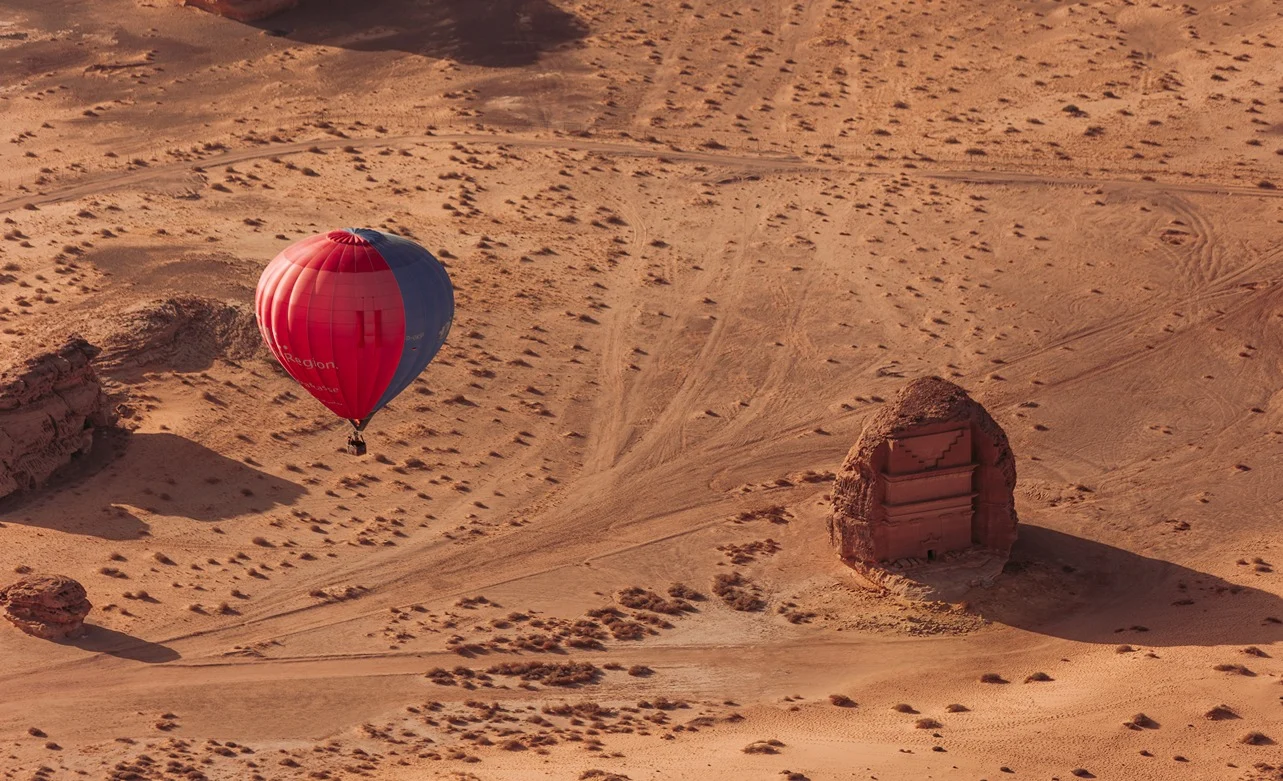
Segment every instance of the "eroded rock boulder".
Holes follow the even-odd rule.
[[[1016,479],[1015,461],[1005,433],[984,408],[958,386],[938,377],[917,378],[866,423],[858,441],[848,454],[834,485],[830,534],[845,561],[876,566],[889,564],[910,565],[949,559],[961,551],[984,550],[1006,557],[1015,541],[1017,521],[1013,495]]]
[[[294,7],[298,4],[298,0],[179,0],[179,4],[193,6],[238,21],[255,21]]]
[[[201,371],[219,357],[234,359],[247,358],[262,350],[262,341],[252,313],[246,306],[194,295],[178,295],[140,303],[108,319],[100,340],[103,352],[94,362],[105,375],[119,380],[122,370],[160,366],[177,371]],[[85,323],[86,330],[93,329],[93,325]]]
[[[0,604],[5,618],[27,634],[50,640],[77,637],[83,633],[84,620],[92,608],[82,585],[73,579],[60,575],[31,575],[0,590]]]
[[[0,367],[0,497],[37,487],[58,469],[70,462],[74,456],[88,452],[93,445],[95,429],[111,426],[116,418],[90,362],[100,351],[80,337],[75,336],[55,351],[36,354],[8,367]]]

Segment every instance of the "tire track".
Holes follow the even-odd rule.
[[[326,138],[241,150],[199,160],[95,177],[45,192],[0,201],[0,214],[13,211],[28,205],[48,205],[118,190],[145,183],[179,172],[305,152],[311,148],[332,149],[350,145],[383,148],[406,144],[426,146],[453,143],[492,144],[535,149],[594,152],[645,158],[666,158],[688,162],[741,168],[759,173],[784,172],[817,172],[844,173],[854,176],[899,176],[899,172],[871,170],[850,165],[822,164],[794,156],[770,156],[695,152],[672,148],[657,149],[625,144],[571,139],[542,139],[490,133],[388,136],[368,138]],[[1119,179],[1076,178],[1013,172],[968,170],[930,170],[920,166],[915,174],[927,179],[985,185],[1073,187],[1122,186],[1155,193],[1191,193],[1283,199],[1283,190],[1266,190],[1232,185],[1164,183]]]

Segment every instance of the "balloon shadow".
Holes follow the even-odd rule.
[[[115,428],[98,433],[92,452],[73,461],[39,490],[0,501],[0,518],[10,522],[111,539],[134,539],[147,533],[148,527],[141,515],[173,516],[208,522],[268,511],[274,507],[292,505],[307,492],[303,487],[222,455],[191,440],[169,433],[130,433]]]
[[[1283,640],[1283,598],[1269,592],[1166,561],[1043,527],[1020,524],[1018,540],[1003,573],[992,588],[974,590],[968,596],[971,609],[994,622],[1060,638],[1084,642],[1142,646],[1265,644]],[[1243,582],[1259,576],[1250,565],[1240,568]]]
[[[545,53],[586,37],[589,28],[577,17],[544,0],[367,0],[358,4],[345,0],[308,0],[292,10],[253,24],[266,32],[295,41],[359,51],[398,51],[493,68],[510,68],[533,64]]]
[[[170,647],[149,641],[121,632],[97,625],[85,624],[85,635],[62,642],[84,650],[151,664],[170,662],[180,659],[181,655]]]

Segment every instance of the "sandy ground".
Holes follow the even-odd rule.
[[[61,645],[0,631],[0,778],[425,779],[1276,779],[1283,751],[1239,742],[1253,730],[1283,743],[1283,537],[1283,369],[1283,95],[1278,84],[1283,8],[1279,2],[800,2],[517,0],[318,1],[254,26],[156,2],[7,0],[0,9],[0,346],[5,350],[94,329],[124,307],[184,292],[248,303],[261,267],[290,241],[338,226],[375,226],[415,237],[449,262],[460,311],[448,345],[424,377],[374,420],[367,457],[339,454],[344,429],[263,357],[235,361],[213,350],[109,380],[134,415],[91,462],[38,494],[2,506],[0,567],[59,571],[83,581],[96,607],[86,639]],[[862,591],[829,548],[824,525],[831,476],[873,408],[924,373],[965,385],[1007,430],[1019,461],[1017,569],[966,605],[906,605]],[[735,571],[749,579],[765,608],[737,612],[711,592],[715,575]],[[676,582],[701,594],[683,610],[666,592]],[[529,662],[578,666],[551,680]],[[1205,718],[1219,704],[1238,718]]]

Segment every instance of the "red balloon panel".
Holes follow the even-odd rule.
[[[348,419],[359,420],[371,414],[395,373],[402,354],[405,337],[404,304],[396,278],[382,257],[369,244],[337,242],[324,234],[291,246],[267,268],[259,286],[258,317],[269,347],[290,375],[335,414]]]

